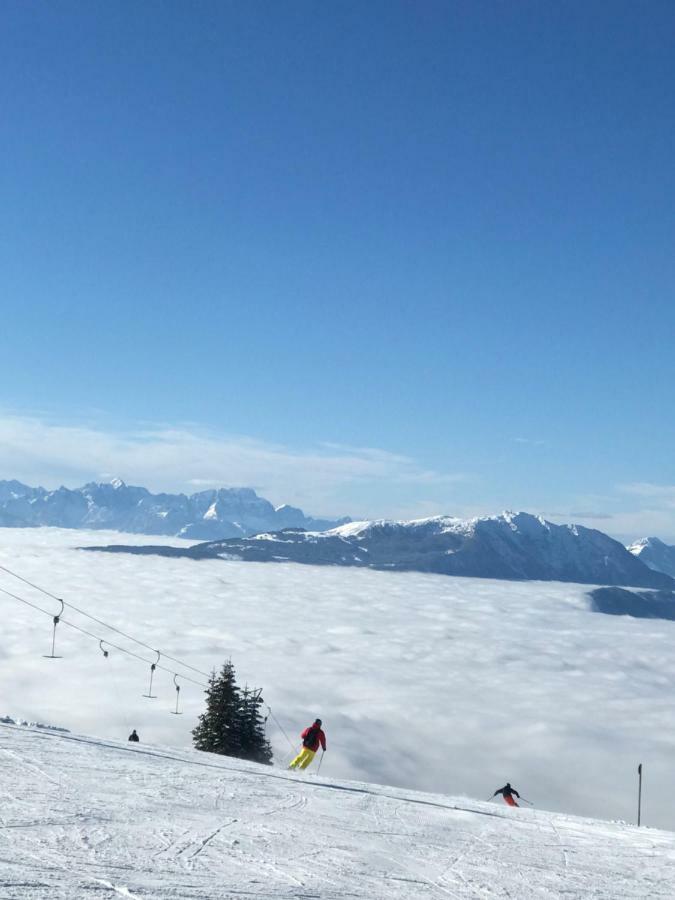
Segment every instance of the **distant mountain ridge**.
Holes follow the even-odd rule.
[[[574,525],[556,525],[531,514],[506,512],[501,515],[464,520],[445,516],[402,522],[383,520],[350,523],[322,532],[290,528],[275,532],[264,532],[252,537],[202,543],[190,548],[131,547],[87,548],[114,552],[151,553],[200,559],[215,558],[265,562],[289,561],[318,565],[358,566],[391,571],[410,571],[511,580],[552,580],[604,585],[618,585],[672,590],[675,586],[673,578],[648,568],[619,542],[596,530]]]
[[[337,520],[314,518],[306,515],[298,508],[287,505],[275,507],[250,488],[225,488],[202,491],[191,495],[162,493],[154,495],[144,487],[128,486],[118,478],[108,483],[89,483],[77,489],[62,487],[52,491],[39,487],[30,487],[16,480],[0,481],[0,527],[27,527],[48,526],[89,529],[108,529],[136,533],[176,536],[197,540],[214,540],[251,535],[263,531],[294,527],[323,530],[351,521],[347,518]]]
[[[647,537],[639,540],[630,545],[627,549],[651,569],[675,577],[675,546],[669,545],[655,537]]]

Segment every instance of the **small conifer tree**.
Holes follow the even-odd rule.
[[[199,750],[230,756],[239,756],[241,752],[240,715],[241,700],[240,693],[236,684],[234,665],[229,661],[223,664],[220,673],[213,672],[209,680],[209,685],[206,691],[206,710],[199,718],[198,723],[192,733],[194,745]]]
[[[206,711],[200,715],[197,725],[192,733],[194,746],[199,750],[270,764],[272,760],[272,749],[265,736],[265,723],[260,710],[263,703],[260,691],[250,691],[247,687],[242,693],[237,686],[233,664],[229,661],[223,664],[220,673],[212,672],[206,692]]]

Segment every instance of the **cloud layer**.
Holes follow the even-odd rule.
[[[627,820],[635,813],[634,777],[640,760],[649,770],[648,824],[672,828],[675,782],[674,623],[590,612],[585,586],[542,582],[514,582],[288,564],[273,565],[80,552],[74,548],[91,543],[139,541],[136,536],[41,529],[2,529],[0,562],[73,604],[206,673],[231,656],[242,684],[261,686],[278,722],[293,737],[318,714],[326,723],[330,752],[322,774],[485,798],[508,778],[540,807]],[[147,692],[149,666],[114,649],[105,661],[95,640],[63,626],[56,636],[61,660],[46,660],[57,603],[0,572],[0,586],[41,606],[46,616],[2,593],[3,637],[0,646],[0,678],[11,687],[3,712],[103,736],[123,738],[137,726],[144,742],[186,746],[204,698],[200,687],[183,680],[181,719],[168,714],[176,698],[171,676],[159,669],[153,682],[160,699],[150,702],[141,695]],[[130,643],[70,610],[64,618],[124,647]],[[280,766],[291,750],[273,719],[269,731]],[[154,656],[133,645],[148,662]]]
[[[92,480],[106,480],[114,476],[159,491],[190,493],[211,487],[250,486],[275,503],[291,503],[311,514],[360,518],[387,517],[405,519],[442,514],[464,517],[497,513],[503,508],[523,509],[558,522],[573,522],[602,530],[625,542],[651,534],[675,544],[675,487],[637,479],[616,485],[600,485],[598,494],[549,496],[527,495],[510,483],[509,470],[489,473],[492,480],[501,479],[498,489],[472,473],[436,471],[407,456],[379,448],[346,446],[327,442],[300,448],[239,435],[218,433],[189,423],[176,425],[146,424],[124,429],[87,424],[54,422],[42,415],[0,414],[0,478],[16,478],[32,485],[75,487]]]
[[[93,480],[105,479],[114,475],[157,491],[192,491],[219,486],[252,486],[274,502],[294,502],[313,512],[358,515],[362,510],[352,508],[359,495],[386,486],[394,496],[396,491],[448,487],[463,479],[461,475],[445,474],[423,468],[412,458],[380,449],[323,444],[304,450],[242,436],[218,434],[191,426],[151,426],[117,433],[85,425],[51,423],[38,418],[11,415],[0,417],[0,478],[13,478],[51,488],[64,484],[71,487]],[[387,514],[392,514],[393,495]]]

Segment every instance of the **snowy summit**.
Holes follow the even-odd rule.
[[[675,547],[667,544],[655,537],[646,537],[635,542],[627,549],[651,569],[667,574],[675,578]]]
[[[466,520],[445,516],[408,521],[380,520],[348,523],[325,531],[308,531],[301,528],[286,528],[279,531],[264,531],[248,538],[236,538],[200,544],[191,548],[182,548],[117,546],[106,548],[116,552],[155,552],[162,555],[182,555],[199,559],[210,558],[239,559],[247,561],[289,561],[319,565],[355,566],[394,571],[413,571],[498,579],[551,580],[606,585],[621,585],[675,590],[675,581],[669,576],[651,569],[621,544],[602,532],[576,525],[557,525],[525,512],[506,512],[500,515]]]
[[[69,528],[101,528],[118,530],[130,533],[176,536],[190,539],[207,540],[250,535],[266,529],[278,529],[291,526],[318,529],[330,528],[349,519],[331,520],[306,516],[300,509],[287,505],[275,507],[250,488],[224,488],[201,491],[193,494],[153,494],[144,487],[130,486],[116,477],[107,483],[92,482],[74,490],[64,487],[51,491],[38,487],[30,487],[17,481],[0,481],[0,527],[28,527],[47,526]]]

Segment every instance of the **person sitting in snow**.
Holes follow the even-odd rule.
[[[139,737],[137,734],[136,729],[133,729],[132,733],[128,736],[128,741],[133,742],[139,742]]]
[[[322,728],[322,720],[317,718],[313,724],[305,729],[300,736],[301,736],[303,743],[301,751],[292,761],[289,766],[289,770],[299,768],[304,770],[310,765],[320,745],[325,753],[326,749],[326,738]]]
[[[520,795],[515,789],[511,787],[510,783],[507,783],[503,788],[496,790],[492,797],[494,798],[496,795],[501,794],[508,805],[518,807],[519,805],[514,799],[513,794],[520,799]]]

